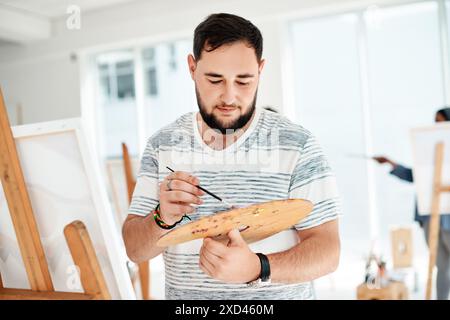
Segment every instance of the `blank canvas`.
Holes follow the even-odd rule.
[[[431,126],[416,128],[412,129],[411,133],[413,152],[413,174],[418,203],[419,215],[429,215],[431,210],[431,206],[433,186],[434,171],[435,163],[435,149],[438,142],[444,142],[444,156],[442,178],[442,184],[446,185],[450,185],[450,122],[442,122]],[[440,214],[450,214],[450,193],[441,193],[440,202]]]

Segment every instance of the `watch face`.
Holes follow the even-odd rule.
[[[251,287],[256,288],[268,285],[271,283],[271,279],[270,278],[265,281],[261,281],[263,280],[260,278],[258,279],[257,279],[248,283],[247,284],[248,287]]]

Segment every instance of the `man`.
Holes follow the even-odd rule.
[[[163,253],[165,267],[166,299],[314,299],[311,281],[332,272],[337,268],[340,250],[338,231],[338,198],[334,176],[318,144],[309,131],[276,113],[255,108],[259,79],[265,63],[262,57],[262,37],[260,31],[249,21],[237,16],[228,14],[212,14],[195,29],[193,54],[188,57],[189,70],[195,84],[199,113],[192,112],[182,116],[172,124],[162,129],[150,138],[144,153],[128,217],[123,226],[123,235],[128,255],[135,262],[145,261]],[[278,199],[297,198],[308,199],[314,203],[313,211],[291,228],[261,241],[248,245],[237,230],[231,230],[228,234],[229,241],[227,245],[209,238],[197,240],[166,248],[156,247],[157,240],[171,228],[187,222],[183,218],[186,213],[192,221],[230,208],[202,191],[195,186],[199,185],[239,207]],[[170,172],[166,167],[173,168],[175,172]]]

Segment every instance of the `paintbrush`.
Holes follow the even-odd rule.
[[[232,208],[236,207],[232,205],[222,198],[216,195],[202,187],[198,185],[194,185],[198,188],[216,199],[220,201],[231,208]],[[166,168],[172,172],[176,172],[174,170],[166,166]]]
[[[355,154],[349,153],[345,156],[353,158],[368,159],[373,159],[373,157],[365,154]]]

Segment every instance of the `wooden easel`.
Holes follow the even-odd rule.
[[[53,285],[30,200],[17,152],[1,90],[0,91],[0,168],[1,180],[15,232],[31,289],[29,290],[23,289],[5,288],[0,276],[0,300],[5,299],[59,300],[64,299],[76,300],[95,299],[111,299],[107,286],[87,230],[82,221],[75,221],[64,227],[64,234],[74,262],[80,268],[80,278],[84,293],[60,292],[55,291]]]
[[[129,154],[127,146],[125,143],[122,143],[122,147],[124,168],[126,181],[127,185],[128,197],[129,203],[131,203],[132,197],[136,182],[133,175],[132,168],[131,160]],[[141,292],[143,300],[150,300],[150,270],[149,261],[145,261],[138,264],[140,282],[141,286]]]
[[[426,300],[430,300],[432,295],[432,290],[433,270],[436,263],[437,256],[438,242],[440,223],[439,205],[440,203],[440,195],[445,192],[450,192],[450,185],[442,185],[442,172],[444,152],[444,143],[441,142],[436,145],[435,152],[435,162],[433,184],[433,188],[431,210],[431,214],[429,226],[429,253],[430,251],[426,295]]]

